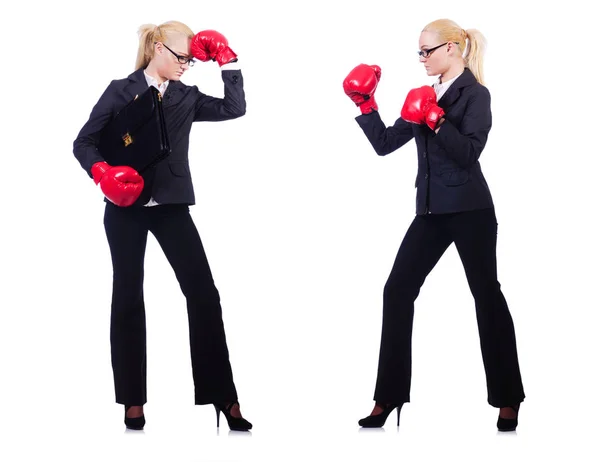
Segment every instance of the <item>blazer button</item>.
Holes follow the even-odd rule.
[[[424,157],[425,159],[427,154],[425,150],[422,155],[423,159]]]
[[[428,179],[429,175],[426,173],[424,177],[426,178],[424,179]]]
[[[238,76],[236,75],[235,74],[232,78],[234,84],[238,82]]]

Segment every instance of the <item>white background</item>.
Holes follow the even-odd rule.
[[[579,2],[393,2],[372,0],[328,2],[161,2],[21,2],[3,22],[2,55],[2,274],[0,332],[0,459],[4,461],[63,460],[259,461],[466,460],[544,460],[553,455],[580,461],[598,459],[599,406],[598,401],[598,199],[597,40],[590,14]],[[214,412],[209,406],[194,406],[185,301],[171,269],[153,237],[148,240],[145,287],[148,339],[148,423],[143,434],[124,431],[122,406],[115,404],[110,359],[109,331],[112,267],[104,230],[102,196],[72,154],[72,143],[108,82],[132,73],[137,49],[137,28],[144,23],[158,24],[173,18],[185,22],[195,31],[214,28],[226,35],[243,68],[248,114],[232,122],[195,124],[191,136],[190,159],[197,201],[191,212],[201,234],[221,298],[233,372],[244,414],[255,425],[251,434],[230,434],[225,423],[217,433]],[[400,432],[390,418],[384,430],[360,431],[356,421],[371,411],[379,347],[383,287],[406,229],[414,217],[416,158],[414,141],[384,159],[377,156],[354,119],[359,112],[343,92],[342,80],[360,62],[382,66],[382,78],[376,96],[384,122],[394,124],[409,89],[431,83],[416,55],[420,30],[430,21],[447,16],[466,28],[479,28],[489,41],[484,73],[492,98],[493,127],[480,161],[498,209],[498,276],[513,316],[526,395],[517,434],[499,434],[494,427],[498,411],[488,405],[473,302],[456,249],[452,246],[426,281],[415,307],[412,401],[402,409]],[[217,63],[200,63],[184,75],[184,82],[214,96],[222,96],[223,86]]]

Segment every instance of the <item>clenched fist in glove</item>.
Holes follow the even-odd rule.
[[[401,118],[409,122],[417,124],[426,124],[434,131],[437,124],[445,113],[444,110],[437,105],[437,99],[435,91],[431,86],[423,86],[409,91],[401,112]]]
[[[343,83],[343,87],[345,92],[350,98],[360,109],[363,114],[367,114],[373,111],[377,111],[378,107],[374,97],[374,94],[381,76],[381,68],[375,64],[371,66],[364,64],[359,64],[348,74]]]
[[[97,162],[92,166],[91,171],[94,181],[96,185],[100,184],[100,187],[106,198],[116,205],[123,207],[131,206],[139,198],[144,186],[144,180],[135,169],[128,166],[119,166],[113,167],[105,162]]]
[[[204,30],[196,34],[192,39],[190,47],[192,55],[203,62],[211,60],[218,62],[219,66],[237,61],[237,55],[229,48],[227,39],[220,33],[214,30]]]

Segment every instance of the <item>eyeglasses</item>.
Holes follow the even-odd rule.
[[[430,49],[426,49],[418,51],[418,54],[420,57],[427,58],[432,54],[432,52],[441,47],[446,45],[451,42],[446,42],[442,44],[437,46]],[[456,42],[452,42],[458,45],[460,43]]]
[[[161,42],[159,42],[163,44],[162,45],[176,57],[179,64],[187,64],[191,67],[193,67],[196,61],[194,58],[187,58],[189,57],[179,55],[172,50],[165,44]]]

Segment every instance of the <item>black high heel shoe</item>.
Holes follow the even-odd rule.
[[[217,420],[217,429],[219,426],[220,413],[222,412],[225,416],[227,420],[230,430],[239,431],[246,431],[252,429],[252,424],[244,418],[235,417],[231,415],[231,409],[235,403],[239,405],[238,401],[234,401],[227,405],[219,404],[214,404]]]
[[[381,413],[376,415],[371,415],[359,420],[358,423],[361,427],[372,428],[382,427],[385,423],[390,413],[395,409],[397,409],[397,426],[399,426],[400,413],[403,403],[399,404],[393,404],[383,405],[379,403],[375,403],[384,410]]]
[[[125,406],[125,415],[124,422],[126,426],[127,429],[136,430],[142,430],[144,427],[145,423],[145,419],[144,415],[135,418],[127,417],[127,413],[128,409],[132,406]]]
[[[509,406],[515,411],[516,415],[514,419],[509,419],[503,418],[499,416],[498,418],[497,425],[498,430],[503,432],[516,430],[518,423],[518,414],[520,407],[520,403],[515,406]]]

